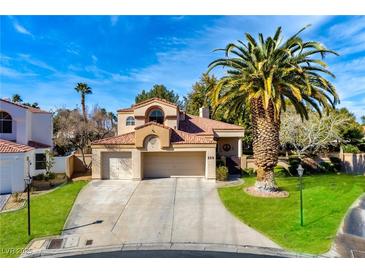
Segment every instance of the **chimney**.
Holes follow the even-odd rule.
[[[210,119],[209,118],[209,107],[202,107],[200,108],[199,109],[199,117],[206,118]]]

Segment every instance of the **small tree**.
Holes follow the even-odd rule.
[[[335,111],[333,111],[321,117],[315,113],[309,111],[308,120],[302,120],[300,116],[292,109],[291,109],[281,115],[280,141],[282,145],[290,145],[295,151],[299,158],[315,154],[322,150],[327,148],[332,144],[338,144],[343,141],[343,137],[341,133],[343,131],[343,127],[348,123],[349,119],[347,116]]]
[[[51,171],[55,163],[54,156],[52,152],[48,150],[46,150],[46,154],[45,171],[46,169],[45,180],[48,182],[51,178]]]
[[[169,90],[163,85],[155,85],[148,91],[143,90],[136,96],[135,101],[137,103],[142,102],[142,101],[156,97],[159,98],[164,99],[179,106],[181,109],[183,106],[182,102],[179,99],[179,95],[174,92],[173,90]]]

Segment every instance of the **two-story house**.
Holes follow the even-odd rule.
[[[11,193],[23,191],[26,187],[24,179],[29,176],[33,176],[45,172],[46,156],[46,150],[50,150],[53,146],[52,137],[53,133],[52,114],[49,112],[12,102],[4,99],[0,99],[0,193]]]
[[[154,98],[134,105],[130,108],[118,110],[118,135],[93,142],[92,147],[92,179],[127,179],[140,180],[146,178],[177,177],[199,177],[210,179],[216,179],[216,156],[223,156],[233,164],[237,163],[238,167],[242,149],[241,141],[245,130],[239,126],[221,122],[209,118],[209,110],[205,108],[200,109],[200,116],[195,116],[184,113],[176,105],[162,99]]]

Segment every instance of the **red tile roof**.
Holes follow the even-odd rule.
[[[153,101],[158,101],[172,106],[177,108],[177,105],[167,100],[155,97],[154,98],[148,99],[141,102],[137,103],[133,105],[129,108],[125,108],[117,110],[117,112],[131,112],[137,107],[141,105],[143,105]]]
[[[37,142],[33,141],[29,141],[28,144],[30,146],[37,149],[40,148],[49,148],[52,146],[44,144]]]
[[[15,103],[8,100],[2,99],[0,99],[0,100],[1,103],[5,102],[3,103],[8,103],[14,105],[18,107],[24,108],[28,110],[33,113],[45,113],[50,114],[52,113],[44,110],[43,110],[35,108],[18,103]]]
[[[182,131],[193,134],[202,135],[212,135],[214,134],[213,130],[244,130],[244,128],[239,126],[214,120],[213,119],[203,118],[198,116],[194,116],[189,114],[185,114],[185,120],[179,121],[179,129]]]
[[[153,125],[161,127],[168,129],[170,129],[170,127],[164,125],[156,122],[154,121],[150,121],[152,122],[148,122],[142,125],[135,127],[135,130],[151,125]]]
[[[19,144],[11,141],[0,139],[0,153],[19,153],[26,152],[30,151],[34,149],[33,147],[26,145]]]
[[[123,108],[125,109],[120,109],[116,111],[118,112],[133,112],[134,109],[132,108]]]
[[[208,144],[213,143],[211,144],[217,143],[213,140],[211,140],[207,138],[198,136],[196,135],[187,133],[179,130],[171,129],[171,134],[170,139],[171,143],[176,144]],[[135,144],[135,133],[133,132],[132,132],[124,134],[99,140],[93,142],[92,145],[131,145]],[[167,126],[159,125],[165,127]]]
[[[135,136],[134,132],[130,132],[132,133],[128,133],[116,136],[106,138],[102,139],[92,142],[92,145],[131,145],[135,144]]]
[[[171,133],[171,142],[177,144],[207,144],[211,143],[212,144],[216,143],[215,141],[210,139],[193,134],[188,133],[180,130],[177,130],[173,129]]]

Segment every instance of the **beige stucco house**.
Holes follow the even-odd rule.
[[[209,109],[201,108],[199,116],[193,116],[185,113],[172,103],[158,98],[154,98],[134,105],[130,108],[118,110],[118,135],[93,142],[92,147],[92,179],[127,179],[140,180],[146,178],[177,177],[202,177],[208,179],[216,179],[216,158],[223,156],[228,164],[233,166],[230,170],[234,170],[235,164],[239,167],[242,146],[241,142],[245,130],[241,127],[209,119]]]

